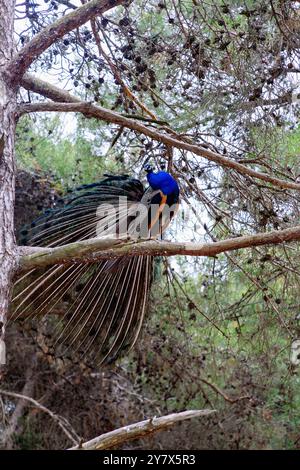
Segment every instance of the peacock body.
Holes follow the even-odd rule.
[[[47,268],[31,270],[15,282],[11,319],[26,322],[34,320],[38,322],[46,318],[51,337],[56,339],[52,342],[52,354],[56,357],[64,357],[74,351],[81,356],[88,357],[97,355],[97,363],[111,363],[135,344],[141,329],[147,308],[152,278],[153,257],[144,255],[126,257],[69,265],[55,265]],[[167,172],[154,173],[151,167],[146,168],[149,186],[146,190],[140,181],[127,175],[116,176],[107,174],[100,182],[81,186],[66,196],[58,208],[46,211],[32,223],[31,227],[22,231],[21,245],[56,247],[76,241],[105,236],[132,237],[149,236],[158,236],[165,230],[175,213],[179,200],[179,188],[175,179]]]

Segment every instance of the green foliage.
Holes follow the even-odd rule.
[[[24,117],[20,120],[17,130],[16,153],[18,166],[22,169],[34,171],[36,170],[44,172],[52,176],[57,184],[63,188],[73,187],[80,184],[93,182],[99,180],[104,170],[109,171],[114,171],[116,167],[113,161],[107,161],[101,151],[101,141],[95,145],[93,134],[86,136],[82,130],[76,132],[76,121],[73,122],[73,131],[71,135],[65,135],[64,128],[64,121],[57,116],[53,118],[48,116],[40,118],[38,123],[28,117]]]
[[[218,423],[230,419],[236,430],[217,438],[213,432],[212,440],[215,448],[294,448],[300,420],[299,403],[300,381],[297,373],[291,366],[289,358],[291,338],[288,330],[282,328],[282,319],[276,306],[283,305],[284,321],[291,326],[297,313],[293,300],[299,288],[298,282],[287,291],[284,286],[289,283],[284,274],[276,276],[266,285],[249,285],[249,277],[260,279],[273,269],[269,262],[244,264],[250,253],[244,252],[242,265],[247,267],[243,273],[229,265],[227,272],[219,273],[214,262],[209,260],[203,264],[201,275],[192,278],[174,274],[178,281],[167,282],[166,270],[154,285],[148,332],[139,346],[140,356],[144,358],[143,362],[138,361],[141,380],[140,388],[159,404],[163,401],[168,412],[175,412],[183,409],[204,408],[208,403],[218,410]],[[202,444],[206,447],[202,426],[195,434],[191,447]],[[151,338],[152,350],[147,346],[148,334]],[[225,401],[224,395],[233,400],[232,405]],[[210,427],[206,425],[204,434],[210,434]]]
[[[43,443],[42,433],[33,431],[31,428],[30,417],[23,419],[24,423],[23,424],[23,431],[21,435],[16,436],[15,441],[16,446],[21,450],[33,450],[31,449],[42,450],[43,448]]]

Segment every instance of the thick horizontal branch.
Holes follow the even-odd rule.
[[[25,271],[40,267],[45,267],[57,264],[89,263],[102,259],[107,259],[128,256],[142,255],[159,256],[189,255],[192,256],[215,256],[223,252],[231,251],[243,248],[272,244],[279,244],[284,242],[300,240],[300,225],[292,228],[247,236],[243,236],[206,244],[195,243],[187,242],[175,243],[167,241],[145,240],[137,241],[125,241],[121,239],[97,238],[76,242],[59,247],[51,248],[27,247],[19,247],[20,262],[19,263],[19,271]]]
[[[173,134],[163,132],[152,127],[148,127],[138,121],[123,116],[118,113],[94,104],[82,102],[65,91],[60,92],[58,88],[36,79],[27,73],[22,84],[27,90],[31,90],[56,101],[65,101],[63,102],[49,102],[21,105],[19,109],[20,114],[43,111],[60,112],[79,112],[89,118],[96,118],[128,128],[143,134],[157,141],[173,147],[186,150],[216,163],[226,168],[232,169],[244,175],[259,179],[281,188],[288,189],[300,190],[300,183],[289,181],[285,181],[280,179],[252,169],[244,165],[222,155],[189,142],[183,139],[173,131],[169,130]]]
[[[55,22],[45,28],[31,39],[12,59],[8,66],[7,70],[11,79],[14,83],[19,82],[22,76],[32,63],[36,59],[51,45],[66,34],[85,23],[96,16],[102,14],[112,8],[123,3],[125,3],[124,0],[92,0],[87,3],[79,7],[74,11],[60,18]]]
[[[173,425],[184,420],[211,415],[211,414],[216,413],[216,410],[192,410],[171,414],[157,418],[156,417],[126,426],[101,435],[78,446],[70,448],[69,450],[103,450],[122,445],[122,444],[131,440],[141,438],[158,431],[168,428]]]

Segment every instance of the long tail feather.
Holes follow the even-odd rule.
[[[79,264],[66,267],[57,265],[44,269],[32,270],[16,282],[11,315],[12,320],[20,318],[26,321],[46,315],[50,334],[54,338],[53,345],[54,355],[61,356],[76,350],[81,356],[97,356],[97,363],[108,363],[114,361],[125,351],[132,348],[138,337],[145,315],[152,277],[152,258],[148,256],[137,256],[123,259],[106,260],[86,265]],[[141,202],[144,191],[143,187],[139,181],[125,176],[120,177],[108,176],[103,182],[83,186],[66,199],[64,207],[47,212],[36,220],[26,232],[27,244],[35,246],[56,246],[101,235],[98,228],[114,222],[113,216],[108,214],[104,217],[98,215],[97,210],[100,205],[106,203],[119,208],[116,213],[115,224],[119,226],[128,216],[125,208],[119,204],[119,197],[126,197],[130,204]]]

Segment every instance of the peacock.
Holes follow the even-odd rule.
[[[90,357],[99,364],[110,364],[129,351],[137,341],[149,303],[149,296],[153,275],[154,257],[147,255],[136,255],[128,257],[124,257],[70,265],[55,265],[47,268],[31,270],[16,280],[13,294],[11,320],[47,322],[47,331],[54,339],[51,347],[54,357],[65,357],[74,352],[81,357]],[[158,238],[165,231],[176,212],[179,204],[179,186],[175,178],[169,173],[163,170],[155,172],[150,164],[144,166],[149,186],[146,190],[141,181],[126,174],[120,175],[105,174],[101,180],[95,183],[82,185],[66,195],[55,209],[46,210],[42,215],[32,222],[30,227],[22,230],[20,242],[24,245],[53,247],[94,237],[103,237]]]

